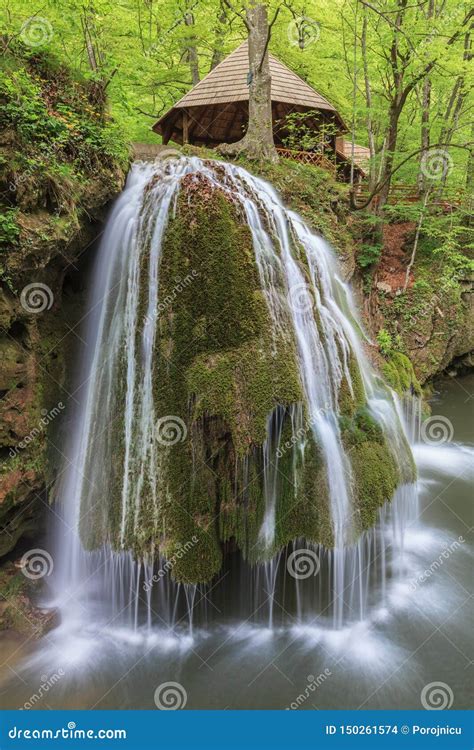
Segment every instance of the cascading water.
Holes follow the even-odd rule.
[[[162,450],[156,426],[160,423],[155,407],[155,385],[158,354],[156,344],[161,315],[160,264],[165,233],[185,179],[200,176],[239,206],[251,231],[256,266],[272,323],[272,334],[293,340],[304,403],[275,409],[268,417],[263,454],[264,514],[256,542],[256,564],[238,563],[246,600],[238,602],[242,614],[266,611],[269,624],[273,626],[275,590],[283,578],[299,624],[318,614],[332,614],[332,623],[340,628],[345,619],[363,618],[370,603],[369,584],[378,577],[382,598],[388,568],[389,528],[399,549],[403,542],[403,526],[416,508],[413,468],[399,403],[366,361],[350,290],[340,277],[332,253],[324,241],[312,233],[299,216],[285,208],[276,192],[266,183],[234,165],[183,157],[153,164],[134,164],[126,187],[109,220],[99,251],[79,396],[82,407],[76,416],[66,464],[57,489],[63,515],[58,532],[56,600],[64,618],[83,619],[95,615],[134,627],[204,620],[208,601],[225,597],[225,576],[216,586],[172,583],[165,557],[157,545],[160,508],[165,501],[161,482]],[[399,484],[390,508],[382,508],[371,532],[359,529],[354,500],[355,481],[351,449],[342,438],[341,390],[343,386],[352,400],[358,387],[398,468]],[[329,501],[331,549],[299,539],[282,552],[276,549],[277,509],[281,478],[279,469],[285,414],[290,419],[293,483],[297,487],[299,466],[304,462],[311,443],[317,445],[324,465]],[[321,566],[320,576],[308,578],[304,573],[288,578],[287,569],[296,552]],[[146,541],[146,554],[140,554],[143,516],[156,534]],[[240,461],[244,485],[249,460]],[[159,569],[159,586],[148,585]],[[179,419],[172,429],[180,430]]]
[[[473,448],[451,442],[441,446],[427,438],[418,398],[397,398],[373,370],[364,354],[367,338],[359,323],[353,298],[326,243],[284,206],[273,188],[234,165],[185,158],[135,166],[108,222],[97,257],[77,390],[78,410],[68,417],[69,438],[56,492],[52,587],[61,622],[33,646],[29,638],[20,659],[17,640],[1,676],[3,701],[10,708],[156,708],[157,688],[172,685],[187,697],[187,708],[405,708],[418,706],[426,684],[438,679],[455,694],[455,708],[467,708],[470,624],[467,609],[471,552],[466,539],[470,522]],[[453,418],[455,436],[470,440],[464,389],[450,379],[436,408]],[[219,308],[231,297],[231,313],[219,330],[207,318],[214,275],[220,285],[213,298]],[[251,267],[251,285],[231,296],[245,260]],[[260,401],[248,400],[248,390],[264,399],[257,431],[247,428]],[[190,350],[193,338],[206,341],[185,360],[174,357],[172,348]],[[257,298],[262,335],[255,335],[254,319],[244,314]],[[233,217],[223,236],[212,231],[227,210]],[[51,688],[36,702],[39,675]],[[255,372],[274,367],[279,377],[255,378]],[[233,335],[243,317],[244,337]],[[415,481],[410,444],[419,470]],[[237,246],[235,265],[226,262]],[[175,333],[185,318],[184,336]]]

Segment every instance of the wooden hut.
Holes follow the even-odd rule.
[[[195,86],[155,123],[153,130],[162,136],[163,143],[167,144],[171,140],[180,144],[189,143],[199,146],[214,147],[222,143],[232,143],[242,139],[247,126],[249,93],[248,78],[248,43],[244,42]],[[337,150],[336,141],[342,142],[341,134],[347,132],[347,128],[341,116],[330,102],[270,53],[269,58],[274,139],[277,149],[282,155],[307,163],[316,163],[335,172],[338,165],[342,165],[341,175],[346,178],[346,159],[343,149]],[[317,133],[325,133],[320,145],[307,151],[286,148],[288,132],[287,117],[293,113],[308,114],[304,121],[306,128]]]
[[[248,44],[244,42],[205,77],[156,122],[153,129],[162,135],[164,144],[171,140],[181,144],[188,142],[197,145],[213,146],[225,142],[236,142],[243,136],[248,120]],[[329,121],[334,121],[341,133],[347,130],[342,119],[334,107],[320,94],[273,56],[269,55],[271,83],[272,112],[275,123],[282,123],[289,112],[301,112],[316,110]],[[281,136],[277,126],[275,135],[277,144],[281,143]]]

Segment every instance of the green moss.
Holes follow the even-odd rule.
[[[268,181],[280,194],[285,204],[300,214],[314,231],[322,235],[336,250],[342,259],[352,260],[354,255],[354,235],[358,234],[360,219],[349,211],[348,186],[336,180],[330,172],[317,166],[303,164],[290,159],[280,159],[278,163],[248,161],[242,156],[236,162],[250,172]],[[222,158],[213,150],[187,146],[182,149],[184,153],[195,155],[204,159],[218,160]]]
[[[364,407],[353,414],[352,419],[343,415],[340,419],[340,428],[345,446],[349,449],[354,446],[371,440],[380,443],[384,442],[383,432],[380,426],[372,416],[366,407]]]
[[[356,500],[355,515],[359,532],[369,528],[375,524],[378,509],[385,503],[391,500],[399,481],[399,472],[395,460],[385,444],[368,440],[352,446],[350,456],[355,485],[355,494]]]
[[[241,221],[235,206],[220,190],[216,190],[204,181],[189,180],[179,196],[177,216],[170,221],[164,240],[160,273],[160,299],[167,302],[160,318],[158,343],[161,354],[156,374],[155,396],[159,417],[174,414],[187,425],[188,437],[184,443],[164,451],[160,497],[166,497],[160,508],[159,526],[163,537],[161,547],[169,552],[196,535],[198,542],[173,565],[173,574],[179,581],[209,581],[221,566],[221,539],[235,538],[244,551],[248,551],[256,536],[263,509],[258,453],[265,439],[268,414],[279,404],[289,404],[301,399],[301,393],[292,342],[273,341],[268,311],[261,291],[250,231]],[[239,457],[252,454],[250,473],[256,475],[251,491],[247,492],[235,470]]]
[[[172,561],[174,550],[182,548],[194,536],[199,541],[173,564],[173,577],[184,582],[208,581],[219,571],[222,560],[221,543],[232,539],[251,562],[272,554],[297,536],[332,545],[326,478],[319,451],[310,432],[292,442],[292,424],[287,411],[280,443],[289,446],[283,450],[276,467],[276,529],[274,550],[262,550],[258,536],[265,513],[263,444],[267,436],[267,421],[272,411],[302,401],[294,340],[274,333],[262,291],[249,230],[240,217],[237,207],[220,191],[202,180],[186,182],[179,198],[176,216],[170,221],[163,243],[160,282],[160,299],[170,301],[160,318],[158,343],[161,355],[156,373],[155,396],[160,416],[174,414],[187,424],[187,441],[161,452],[159,496],[165,498],[160,504],[158,524],[161,551]],[[356,398],[362,400],[363,387],[354,361],[351,365]],[[192,277],[192,282],[180,286],[179,294],[174,293],[178,281]],[[154,533],[148,520],[148,535]]]
[[[286,452],[279,464],[279,492],[281,496],[277,505],[276,522],[276,548],[280,549],[294,539],[301,538],[331,546],[333,542],[329,508],[329,495],[326,474],[320,452],[314,441],[312,433],[308,432],[303,442],[296,444],[293,450]]]
[[[282,346],[276,356],[271,350],[271,340],[262,335],[236,349],[214,355],[201,355],[192,365],[188,374],[188,390],[195,398],[193,413],[194,419],[207,415],[221,415],[231,429],[234,446],[239,454],[246,453],[251,445],[260,445],[265,441],[268,415],[276,405],[287,405],[299,401],[302,397],[293,350],[288,346],[285,353]]]
[[[356,358],[353,354],[349,360],[348,368],[351,379],[352,393],[346,377],[343,377],[339,392],[339,408],[342,415],[348,417],[352,417],[357,409],[361,408],[366,403],[366,396],[361,374],[359,370]]]
[[[289,407],[303,401],[295,343],[289,331],[283,335],[272,325],[255,260],[251,234],[236,203],[202,176],[186,177],[163,240],[160,268],[160,315],[158,319],[156,364],[153,387],[157,419],[172,416],[186,426],[183,440],[171,446],[157,445],[157,487],[142,486],[138,519],[127,521],[125,543],[139,558],[157,547],[170,563],[175,580],[186,583],[209,582],[222,568],[222,544],[234,543],[251,563],[268,558],[297,537],[332,547],[333,538],[326,473],[319,448],[308,425],[296,429]],[[346,448],[357,451],[361,445],[376,446],[374,476],[382,487],[372,498],[374,509],[391,496],[386,487],[393,485],[391,460],[380,429],[366,408],[366,395],[355,357],[349,360],[352,390],[344,379],[340,388],[341,427]],[[94,547],[102,535],[117,543],[119,506],[109,509],[107,521],[99,508],[89,533],[89,544]],[[264,549],[259,535],[268,501],[264,489],[273,486],[275,505],[275,537],[272,549]],[[264,443],[268,438],[269,417],[276,409],[283,422],[279,445],[270,447],[274,456],[278,447],[278,459],[269,467],[264,460]],[[372,509],[366,509],[368,492],[364,478],[357,475],[355,491],[357,510],[364,518],[358,525],[365,528]],[[139,320],[145,315],[150,247],[143,249]],[[124,447],[117,445],[114,452],[120,455]],[[142,331],[137,327],[137,343]]]
[[[459,206],[455,221],[443,212],[431,216],[426,228],[428,235],[421,234],[416,259],[412,270],[413,283],[393,298],[379,293],[377,300],[378,316],[396,344],[396,349],[408,354],[418,379],[423,386],[428,380],[446,369],[457,351],[468,351],[472,346],[472,306],[468,292],[472,271],[472,260],[469,255],[469,239],[465,233],[467,224],[463,219],[463,207]],[[393,374],[395,385],[397,381],[396,374],[388,372],[388,377]]]
[[[384,362],[381,369],[386,380],[392,388],[401,394],[411,392],[417,394],[421,394],[421,387],[414,371],[413,366],[409,358],[404,354],[397,351],[393,351],[388,356],[388,360]]]

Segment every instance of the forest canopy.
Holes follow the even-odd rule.
[[[320,0],[272,2],[268,4],[268,17],[273,20],[269,50],[314,87],[338,109],[358,143],[370,147],[372,154],[372,182],[379,177],[377,172],[388,157],[391,167],[402,164],[396,176],[402,180],[429,180],[433,172],[452,185],[472,184],[473,161],[470,155],[474,129],[472,90],[472,12],[469,3],[450,0]],[[49,0],[35,4],[28,0],[4,0],[2,6],[3,45],[22,44],[33,54],[53,52],[73,70],[95,82],[108,98],[110,111],[130,141],[157,142],[158,138],[151,130],[152,123],[242,41],[246,38],[242,4],[221,0],[85,0]],[[426,150],[432,148],[427,162]],[[419,170],[424,157],[425,169]]]

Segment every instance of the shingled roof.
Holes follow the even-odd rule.
[[[153,127],[155,131],[162,134],[165,142],[171,138],[179,143],[183,141],[182,113],[184,109],[190,118],[190,142],[196,141],[217,143],[225,140],[232,141],[242,137],[248,110],[249,90],[247,80],[249,64],[248,59],[248,43],[244,42],[176,103],[170,110],[157,121]],[[269,59],[271,79],[271,94],[273,115],[275,120],[293,111],[318,110],[335,120],[338,128],[341,132],[347,130],[342,119],[333,105],[325,98],[286,66],[270,54]]]

